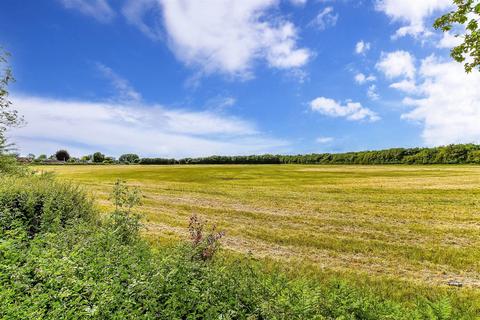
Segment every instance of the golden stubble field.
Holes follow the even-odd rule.
[[[142,210],[145,214],[146,234],[151,239],[160,243],[171,242],[186,236],[189,215],[195,213],[226,231],[223,246],[234,251],[281,262],[296,269],[313,274],[345,277],[360,282],[374,284],[380,290],[393,286],[403,295],[415,290],[451,290],[447,283],[453,280],[463,283],[460,294],[478,299],[480,287],[480,166],[332,166],[284,165],[232,165],[150,166],[42,166],[35,169],[56,172],[60,178],[74,181],[83,185],[98,198],[99,207],[107,211],[109,206],[108,197],[112,185],[118,178],[140,188],[145,196]]]

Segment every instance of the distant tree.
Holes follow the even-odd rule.
[[[434,28],[439,29],[445,32],[451,31],[456,26],[463,26],[465,30],[460,33],[456,32],[455,36],[463,39],[462,43],[451,50],[451,55],[453,59],[460,63],[464,63],[465,71],[468,73],[478,66],[480,71],[480,30],[479,26],[480,14],[480,2],[477,0],[453,0],[453,3],[457,6],[456,10],[448,13],[437,19],[434,23]]]
[[[70,156],[67,150],[58,150],[55,154],[55,158],[59,161],[63,161],[65,162],[69,160],[70,158]]]
[[[92,160],[92,157],[94,156],[90,155],[85,155],[83,156],[82,156],[80,160],[84,162],[86,162]]]
[[[123,163],[138,163],[140,160],[139,156],[136,154],[124,154],[119,157],[119,161]]]
[[[42,154],[38,156],[37,159],[39,161],[43,161],[47,159],[47,155],[43,154]]]
[[[113,157],[107,156],[107,158],[106,156],[102,162],[106,164],[111,164],[115,162],[115,158]]]
[[[98,163],[100,163],[104,161],[105,159],[105,155],[100,152],[95,152],[93,155],[93,162]]]
[[[27,155],[28,160],[29,159],[34,160],[36,158],[34,154],[30,153]]]
[[[10,67],[8,61],[9,53],[5,51],[0,47],[0,154],[4,153],[9,150],[10,144],[8,144],[6,140],[5,133],[8,128],[14,127],[23,124],[23,118],[19,116],[17,111],[11,108],[12,103],[9,98],[8,85],[12,82],[14,82],[14,78]]]

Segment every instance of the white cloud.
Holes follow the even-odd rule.
[[[306,4],[307,2],[307,0],[290,0],[290,2],[294,5],[298,6],[302,6]]]
[[[330,7],[326,7],[321,11],[319,12],[315,18],[310,24],[315,26],[320,30],[324,30],[328,28],[328,27],[332,27],[335,26],[338,20],[338,14],[334,14],[334,10],[333,7],[329,6]]]
[[[101,22],[105,23],[110,21],[114,18],[115,14],[114,10],[110,6],[107,0],[60,0],[63,4],[65,8],[77,10],[86,15],[91,16]]]
[[[413,94],[417,92],[417,88],[416,83],[412,80],[405,80],[407,79],[397,82],[393,83],[389,86],[392,88],[402,91],[406,93]]]
[[[444,32],[440,41],[438,42],[437,47],[440,48],[447,48],[449,49],[457,46],[461,44],[462,40],[462,38],[461,37],[457,37],[453,34],[450,32]]]
[[[380,119],[380,118],[376,113],[369,109],[364,107],[360,103],[349,101],[347,101],[345,105],[343,105],[335,100],[323,97],[318,97],[310,102],[310,106],[312,110],[320,113],[327,116],[334,117],[344,117],[349,120],[355,121],[362,120],[376,121]]]
[[[334,138],[330,137],[318,137],[315,141],[320,144],[326,144],[334,141]]]
[[[441,13],[441,11],[447,11],[452,5],[452,0],[376,0],[376,9],[383,12],[393,20],[405,24],[397,30],[394,37],[402,37],[408,35],[416,37],[430,35],[431,31],[425,26],[426,24],[425,20],[434,13]]]
[[[377,100],[381,97],[380,96],[377,91],[377,88],[375,84],[371,84],[373,85],[370,85],[367,91],[367,96],[372,100]]]
[[[227,0],[223,1],[211,0],[181,0],[175,1],[159,0],[162,5],[164,25],[168,36],[169,45],[178,59],[191,66],[199,67],[205,73],[219,72],[236,76],[247,77],[251,76],[251,70],[255,61],[262,60],[266,61],[270,67],[285,69],[302,67],[307,63],[311,55],[310,51],[297,45],[298,32],[293,23],[280,18],[274,19],[269,15],[270,11],[278,5],[278,0],[251,0],[245,1]]]
[[[157,0],[128,0],[122,8],[122,12],[128,23],[138,28],[140,31],[153,40],[158,40],[162,39],[162,35],[160,23],[161,19],[161,12],[160,7]],[[148,15],[150,19],[146,19]]]
[[[414,62],[415,60],[413,56],[408,52],[400,50],[388,53],[382,53],[380,60],[376,65],[377,69],[384,73],[385,76],[390,79],[400,77],[405,77],[409,79],[413,79],[415,75],[416,70]]]
[[[358,54],[364,54],[368,51],[370,50],[371,45],[369,42],[365,42],[362,40],[358,42],[357,43],[355,47],[355,52]]]
[[[356,82],[359,84],[363,84],[369,82],[375,81],[376,79],[376,77],[372,75],[366,76],[365,74],[361,73],[357,73],[354,78],[355,82]]]
[[[271,152],[277,152],[286,148],[287,142],[264,136],[252,123],[238,118],[218,115],[207,111],[199,112],[177,109],[171,109],[156,105],[142,105],[128,106],[119,104],[60,100],[37,97],[13,96],[13,102],[20,113],[24,115],[27,122],[26,126],[13,130],[11,140],[16,143],[22,153],[52,153],[61,147],[69,148],[75,154],[101,151],[111,155],[118,155],[125,152],[135,152],[145,156],[173,157],[202,156],[217,154],[245,154]]]
[[[206,105],[206,109],[207,108],[211,110],[221,111],[231,107],[235,105],[237,101],[234,97],[228,96],[218,96],[216,97],[211,99],[207,101]]]
[[[118,95],[118,100],[123,103],[136,103],[141,102],[142,98],[141,94],[134,89],[127,80],[122,77],[112,70],[112,69],[105,65],[97,62],[96,66],[100,73],[109,80],[110,80]]]
[[[422,136],[427,145],[436,145],[456,143],[480,142],[480,127],[479,123],[480,115],[480,73],[476,69],[469,74],[465,73],[462,65],[453,61],[443,62],[434,56],[430,56],[422,61],[419,76],[423,80],[416,89],[417,96],[404,98],[404,103],[412,107],[411,111],[403,115],[403,118],[421,122],[424,126]]]

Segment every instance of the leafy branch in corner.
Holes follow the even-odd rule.
[[[11,108],[12,102],[9,98],[8,86],[15,81],[11,68],[8,62],[9,56],[11,55],[0,47],[0,153],[5,153],[11,145],[8,144],[6,140],[5,133],[8,128],[19,126],[24,123],[23,117],[19,116],[18,111]]]
[[[464,63],[465,71],[468,73],[478,66],[480,71],[480,30],[479,26],[480,14],[480,2],[477,0],[452,0],[457,7],[457,9],[446,14],[437,19],[433,25],[435,29],[440,29],[445,32],[451,31],[455,25],[462,25],[466,31],[462,34],[456,33],[454,37],[459,37],[463,38],[463,42],[451,50],[451,55],[454,60],[461,63]]]

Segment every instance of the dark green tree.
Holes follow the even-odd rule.
[[[140,160],[139,156],[136,154],[124,154],[119,157],[119,161],[123,163],[138,163]]]
[[[98,163],[100,163],[104,161],[105,159],[105,155],[100,152],[95,152],[93,155],[93,162]]]
[[[67,150],[58,150],[55,155],[55,158],[59,161],[67,162],[70,158],[70,156]]]
[[[456,6],[456,10],[450,12],[437,19],[434,24],[434,28],[439,29],[445,32],[450,31],[455,27],[464,27],[465,31],[461,33],[456,32],[456,36],[462,38],[463,42],[451,50],[451,55],[453,59],[460,63],[464,63],[465,71],[468,73],[478,66],[480,71],[480,30],[479,26],[480,16],[480,4],[479,0],[453,0],[453,2]]]

